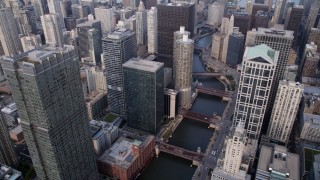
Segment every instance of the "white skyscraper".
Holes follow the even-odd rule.
[[[40,35],[36,35],[30,34],[27,36],[21,37],[20,39],[23,47],[23,51],[26,52],[34,49],[41,46],[42,45],[41,40],[41,39]]]
[[[15,55],[20,53],[18,52],[23,52],[23,50],[20,39],[19,40],[18,30],[14,16],[10,8],[0,8],[0,39],[5,55],[10,56]]]
[[[147,10],[146,12],[145,7],[142,1],[141,0],[138,9],[138,11],[136,13],[136,30],[137,44],[140,45],[145,45],[147,42]]]
[[[177,46],[175,50],[174,49],[173,69],[173,73],[175,88],[179,92],[178,97],[179,95],[179,104],[182,107],[186,108],[190,108],[191,102],[191,96],[192,74],[193,55],[194,49],[194,41],[188,38],[188,35],[183,35],[182,39],[177,40]]]
[[[111,8],[106,7],[102,6],[94,9],[95,13],[95,19],[101,21],[101,26],[102,34],[106,35],[107,34],[113,32],[115,28],[115,22],[113,14],[113,9]]]
[[[65,27],[64,19],[62,15],[60,0],[47,0],[48,3],[49,13],[54,14],[56,14],[60,22],[61,26],[62,29],[66,28]]]
[[[284,81],[280,81],[277,94],[270,121],[268,129],[268,135],[271,139],[279,141],[287,144],[292,128],[293,124],[297,114],[304,89],[304,84],[297,83],[290,81],[282,80]]]
[[[234,17],[232,14],[229,20],[228,26],[226,27],[226,31],[225,33],[226,35],[224,39],[223,46],[222,56],[221,61],[225,63],[226,63],[227,55],[228,45],[229,41],[229,37],[234,31]]]
[[[156,7],[151,7],[147,14],[147,31],[148,39],[147,37],[148,45],[148,53],[156,53],[158,50],[158,26],[157,15],[157,11]]]
[[[258,139],[259,137],[270,92],[277,62],[279,54],[279,52],[272,49],[264,44],[252,47],[247,47],[244,54],[237,98],[235,109],[233,122],[233,126],[236,127],[239,122],[245,124],[245,128],[247,132],[248,137],[254,139]]]
[[[207,23],[214,26],[215,27],[216,27],[221,24],[224,12],[224,5],[221,4],[217,2],[212,3],[214,4],[209,4],[208,7],[208,18]]]
[[[63,36],[62,29],[58,16],[55,14],[46,14],[42,16],[41,17],[41,21],[45,37],[46,43],[52,45],[62,47],[63,45]]]
[[[226,150],[225,153],[225,157],[223,166],[223,170],[228,173],[234,174],[238,173],[242,162],[242,157],[245,146],[246,140],[246,134],[245,129],[244,129],[242,124],[240,122],[235,129],[233,136],[227,140]]]

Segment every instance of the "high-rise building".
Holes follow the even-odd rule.
[[[4,57],[2,63],[3,68],[6,74],[11,87],[12,93],[16,103],[24,135],[38,179],[96,179],[98,174],[95,162],[95,155],[89,130],[88,115],[82,91],[79,68],[78,59],[73,46],[55,47],[47,46],[40,49],[30,51],[14,58]]]
[[[90,21],[86,21],[82,23],[77,25],[77,31],[79,42],[79,50],[80,58],[89,57],[93,57],[96,59],[91,59],[97,62],[100,62],[100,55],[102,52],[102,47],[101,36],[102,38],[101,31],[101,22],[98,20],[92,20]]]
[[[175,88],[179,93],[178,95],[179,97],[179,105],[184,108],[188,109],[191,105],[191,98],[192,72],[193,57],[194,47],[194,41],[188,38],[188,35],[183,35],[183,38],[177,40],[177,46],[175,50],[174,49],[173,70],[173,76]]]
[[[177,49],[178,41],[176,41],[183,38],[183,35],[187,35],[189,38],[190,32],[186,31],[185,32],[185,28],[184,26],[180,26],[180,30],[179,31],[175,31],[173,37],[174,35],[173,40],[174,38],[173,45],[173,52],[174,50],[173,56],[173,60],[176,58],[174,57],[176,53],[175,52]]]
[[[56,14],[57,18],[58,17],[61,28],[65,29],[63,28],[65,28],[64,17],[63,18],[62,13],[60,3],[62,1],[58,0],[47,0],[48,5],[49,13],[54,14]]]
[[[72,4],[71,9],[72,7],[72,13],[74,18],[77,19],[83,18],[87,17],[90,13],[90,7],[88,5],[82,4]]]
[[[274,179],[300,179],[300,162],[299,155],[297,154],[292,153],[288,152],[287,148],[283,146],[280,146],[276,145],[273,147],[262,145],[260,150],[260,154],[258,162],[258,165],[255,177],[255,179],[263,180]]]
[[[274,50],[266,45],[264,43],[260,45],[246,48],[243,58],[241,75],[240,77],[239,88],[238,92],[233,121],[233,126],[236,127],[238,123],[244,124],[247,131],[248,137],[254,139],[258,139],[260,135],[261,130],[267,103],[272,86],[272,82],[274,78],[277,62],[279,56],[279,52]]]
[[[228,46],[229,42],[229,38],[230,34],[232,34],[234,31],[234,17],[232,14],[230,18],[227,22],[228,22],[226,27],[223,28],[225,28],[224,32],[225,30],[225,36],[223,44],[221,60],[222,62],[226,63],[227,57]]]
[[[164,117],[164,89],[163,85],[164,79],[164,64],[159,62],[143,60],[134,58],[123,64],[123,73],[124,89],[126,109],[126,114],[128,126],[136,129],[154,134],[156,134]]]
[[[217,27],[222,23],[222,19],[224,14],[224,5],[217,2],[212,3],[214,4],[209,4],[208,7],[208,17],[207,24],[211,25],[215,27]]]
[[[43,29],[46,42],[46,43],[51,45],[56,46],[62,47],[63,45],[63,36],[61,24],[59,20],[59,17],[55,14],[46,14],[42,16],[41,17],[41,21]]]
[[[30,34],[27,36],[21,37],[20,39],[23,47],[23,51],[26,52],[32,50],[41,46],[42,46],[41,39],[40,35],[36,35]]]
[[[17,166],[18,164],[17,156],[11,139],[9,133],[8,127],[5,120],[4,121],[4,116],[2,112],[0,112],[0,144],[1,142],[0,151],[0,163],[12,166]]]
[[[136,30],[137,44],[140,45],[146,45],[147,41],[147,10],[146,12],[145,7],[142,1],[141,0],[138,9],[138,11],[136,13]]]
[[[242,157],[245,146],[247,140],[246,137],[246,133],[244,128],[242,124],[240,123],[238,123],[237,127],[234,129],[233,136],[227,139],[227,142],[225,156],[223,167],[223,170],[227,172],[228,173],[235,174],[239,172],[242,161]]]
[[[147,41],[148,41],[147,45],[148,49],[148,53],[152,53],[153,54],[158,52],[158,20],[157,15],[158,13],[156,7],[151,7],[147,14]]]
[[[319,20],[318,19],[317,21],[320,7],[320,1],[318,0],[314,0],[309,12],[306,24],[306,30],[309,31],[310,31],[311,28],[316,28],[316,24],[317,25]]]
[[[32,33],[36,34],[37,32],[36,22],[34,18],[33,10],[27,9],[27,8],[23,10],[18,11],[20,12],[19,13],[18,17],[16,17],[17,22],[20,34],[22,34],[26,35],[30,33]]]
[[[227,49],[227,53],[226,64],[233,66],[235,66],[241,63],[242,58],[244,49],[244,35],[240,32],[233,32],[233,33],[229,35],[229,40]]]
[[[285,6],[286,0],[277,0],[275,6],[274,14],[272,20],[272,25],[279,24],[277,23],[282,24],[282,12]]]
[[[286,18],[285,17],[285,22],[284,26],[286,30],[290,30],[294,32],[293,35],[294,36],[293,45],[297,45],[297,44],[299,40],[298,36],[299,36],[300,25],[301,25],[304,15],[304,9],[302,5],[294,5],[293,7],[289,7]]]
[[[244,35],[246,35],[248,30],[250,29],[251,17],[252,15],[248,13],[245,9],[233,10],[235,9],[228,9],[228,11],[226,15],[224,16],[230,18],[232,14],[234,17],[234,27],[239,27],[239,31]]]
[[[251,23],[251,27],[250,29],[254,28],[263,27],[265,26],[258,26],[259,25],[255,23],[261,21],[256,19],[257,18],[257,14],[262,15],[262,14],[266,16],[265,18],[267,18],[268,20],[267,19],[268,22],[266,27],[264,28],[267,28],[268,27],[269,19],[269,6],[264,4],[260,4],[254,3],[252,7],[252,12]],[[262,11],[264,13],[261,13]],[[260,13],[258,13],[259,11]]]
[[[212,46],[211,57],[217,60],[220,60],[222,56],[223,45],[225,36],[226,36],[225,33],[219,32],[215,33],[214,33],[212,37]]]
[[[304,88],[303,84],[297,83],[290,81],[282,80],[284,81],[280,81],[277,94],[270,121],[268,129],[268,135],[270,139],[278,141],[286,144],[288,142],[295,119],[298,111]]]
[[[175,119],[176,115],[176,114],[178,111],[178,101],[177,94],[178,96],[178,91],[171,89],[164,88],[164,97],[165,95],[164,102],[164,117],[165,119],[169,119],[171,118]]]
[[[157,4],[157,0],[142,0],[142,1],[144,4],[146,9],[150,10],[151,8],[156,6]]]
[[[178,31],[180,26],[184,26],[186,30],[190,32],[191,33],[191,37],[193,36],[194,28],[194,21],[195,13],[194,8],[195,10],[195,5],[192,3],[188,4],[184,3],[185,4],[178,4],[171,3],[167,4],[159,4],[157,5],[158,13],[158,54],[161,55],[167,55],[172,56],[173,54],[173,32]]]
[[[254,17],[252,23],[252,28],[256,28],[260,27],[264,28],[268,28],[269,20],[269,13],[264,11],[259,11],[254,15],[251,16]]]
[[[311,44],[311,42],[315,43],[316,46],[317,44],[317,51],[320,51],[320,29],[316,28],[311,28],[309,34],[307,42],[309,44]]]
[[[283,78],[284,72],[287,64],[292,42],[294,37],[293,36],[293,31],[283,30],[283,27],[280,28],[276,27],[272,29],[266,28],[260,28],[259,27],[257,31],[248,31],[247,37],[246,40],[246,45],[249,46],[264,44],[265,44],[276,51],[279,51],[279,56],[277,62],[276,69],[274,72],[274,76],[271,90],[268,102],[267,110],[266,114],[266,118],[269,119],[271,115],[272,108],[276,94],[276,92],[278,87],[279,81],[284,79]],[[266,123],[268,123],[267,120]]]
[[[46,8],[47,4],[46,1],[42,0],[31,0],[33,6],[35,11],[34,10],[35,14],[35,18],[38,20],[39,20],[41,16],[47,13],[47,9]]]
[[[16,25],[16,21],[15,20],[12,12],[10,8],[3,8],[1,9],[0,10],[0,39],[2,46],[5,55],[9,56],[16,55],[23,51],[23,50],[19,37],[18,33],[18,29]]]
[[[109,7],[101,6],[99,7],[94,9],[95,11],[95,19],[101,21],[101,28],[102,34],[106,35],[107,34],[113,32],[115,28],[115,21],[113,13],[113,9]]]
[[[127,29],[118,29],[112,33],[102,39],[103,54],[103,58],[105,63],[106,72],[106,76],[108,91],[108,103],[110,111],[117,114],[121,115],[121,117],[125,117],[125,102],[123,88],[124,88],[123,81],[123,75],[122,64],[132,58],[136,57],[136,38],[135,33]]]

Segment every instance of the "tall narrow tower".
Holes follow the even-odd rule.
[[[300,102],[303,94],[304,88],[303,84],[282,80],[284,81],[280,81],[276,98],[276,100],[274,104],[272,113],[271,118],[268,129],[268,135],[271,139],[285,143],[288,143],[289,138],[299,107]]]
[[[275,73],[276,66],[279,54],[279,52],[272,49],[263,43],[262,45],[251,47],[247,47],[244,54],[237,98],[234,115],[233,122],[233,126],[236,127],[240,123],[244,124],[247,131],[247,136],[252,139],[258,139],[259,137],[263,122],[267,104],[273,80]]]
[[[157,15],[157,11],[156,7],[151,7],[147,14],[147,31],[148,39],[147,37],[148,45],[147,43],[148,49],[148,53],[154,53],[158,52],[158,34],[157,36],[158,30],[158,24]]]
[[[18,52],[23,52],[23,50],[19,37],[18,33],[18,29],[16,25],[16,20],[15,22],[14,16],[10,8],[0,8],[0,39],[5,55],[10,56],[15,55],[20,53]]]
[[[188,35],[183,35],[182,39],[177,40],[177,46],[174,52],[173,69],[175,88],[179,93],[179,105],[180,105],[185,108],[190,108],[191,104],[191,96],[192,74],[193,55],[194,49],[194,41],[188,38]]]
[[[113,14],[113,9],[111,8],[106,7],[102,6],[104,7],[100,7],[93,9],[95,10],[95,14],[96,20],[102,21],[101,22],[101,28],[102,34],[106,35],[113,32],[115,28],[115,20]]]
[[[46,43],[52,45],[60,47],[64,46],[63,45],[63,36],[61,24],[59,20],[59,17],[55,14],[46,14],[42,16],[41,17],[41,21],[45,37]]]
[[[62,15],[60,0],[47,0],[48,3],[49,13],[53,14],[57,14],[56,15],[59,21],[60,25],[60,26],[63,30],[65,27],[64,19]]]
[[[140,45],[145,45],[147,42],[147,10],[146,12],[145,7],[142,1],[141,0],[138,9],[138,11],[136,13],[136,30],[137,44]]]
[[[73,46],[55,47],[48,46],[41,49],[30,51],[14,58],[4,57],[2,63],[3,68],[8,78],[21,120],[21,124],[26,142],[28,146],[35,170],[39,179],[88,179],[92,180],[97,179],[98,174],[95,162],[95,155],[90,133],[88,119],[88,115],[83,95],[77,55]]]
[[[108,103],[110,111],[125,117],[126,113],[125,108],[125,102],[123,88],[123,74],[122,65],[127,61],[132,58],[136,57],[136,38],[135,33],[127,29],[119,29],[110,34],[102,39],[103,54],[103,58],[105,62],[106,72],[106,76],[108,92]]]

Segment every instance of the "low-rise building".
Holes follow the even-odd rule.
[[[114,141],[118,138],[118,127],[112,125],[112,124],[101,121],[91,120],[90,123],[90,128],[92,135],[93,142],[95,151],[97,155],[101,155],[105,150],[109,148]]]
[[[2,164],[0,164],[0,179],[3,180],[21,180],[23,179],[22,174],[21,172],[14,169],[6,165]]]
[[[283,79],[291,81],[296,81],[296,78],[298,73],[298,69],[299,69],[298,65],[293,65],[293,64],[291,65],[287,65],[284,73],[284,77]]]
[[[255,178],[257,180],[281,179],[292,180],[299,180],[300,178],[300,164],[299,155],[297,154],[292,153],[288,152],[287,148],[283,146],[276,145],[273,147],[262,145],[261,147],[257,170]]]
[[[24,141],[24,137],[21,125],[19,125],[9,131],[10,136],[12,140],[16,142],[20,142]]]
[[[121,137],[112,145],[110,149],[106,150],[97,160],[98,168],[99,173],[121,180],[125,180],[132,179],[138,175],[139,171],[147,164],[151,161],[153,156],[155,155],[154,151],[155,143],[155,137],[150,135],[145,136],[135,137]]]

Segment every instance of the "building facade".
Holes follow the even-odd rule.
[[[132,58],[136,57],[136,40],[135,33],[127,29],[119,29],[110,34],[102,39],[103,57],[105,65],[106,73],[106,78],[108,93],[108,103],[110,111],[117,114],[121,115],[121,117],[125,117],[126,112],[125,107],[125,102],[123,88],[124,90],[123,79],[123,75],[122,64]]]
[[[113,32],[115,28],[115,21],[113,13],[114,13],[112,8],[103,6],[102,6],[95,8],[95,19],[101,21],[101,28],[102,34],[106,35]]]
[[[280,81],[276,98],[272,113],[271,118],[268,129],[268,135],[270,139],[278,141],[287,144],[290,136],[291,132],[299,107],[300,102],[303,94],[304,88],[303,84],[297,83],[290,81],[282,80],[284,81]]]
[[[240,32],[233,32],[233,33],[229,35],[229,39],[227,53],[226,64],[233,66],[235,66],[241,63],[244,49],[244,35]]]
[[[157,11],[156,7],[151,7],[151,8],[147,13],[147,41],[148,41],[147,45],[148,49],[148,53],[149,53],[153,54],[158,52],[158,24]]]
[[[44,34],[46,42],[46,44],[49,44],[54,46],[63,47],[63,34],[62,29],[63,29],[60,22],[60,16],[58,16],[55,14],[46,14],[42,16],[41,17],[41,21],[42,27]]]
[[[164,78],[164,64],[159,62],[143,60],[134,58],[123,64],[123,75],[124,89],[126,109],[126,114],[128,126],[136,129],[154,134],[156,134],[160,127],[160,123],[163,121],[164,115],[164,88],[163,84]]]
[[[137,44],[140,45],[146,45],[147,43],[147,10],[145,10],[145,7],[142,1],[141,0],[138,9],[138,11],[136,13],[136,30]]]
[[[258,139],[260,135],[261,130],[267,103],[272,86],[272,82],[275,74],[276,64],[279,56],[279,52],[272,49],[266,45],[262,44],[257,46],[251,47],[247,47],[244,56],[243,60],[238,92],[233,121],[233,126],[236,127],[238,123],[245,124],[245,128],[247,132],[248,137],[254,139]]]
[[[42,46],[41,38],[40,35],[36,35],[30,34],[27,36],[25,36],[20,38],[24,53],[25,52],[26,52]]]
[[[211,25],[215,27],[217,27],[222,23],[222,19],[224,14],[224,5],[217,2],[212,3],[214,4],[209,4],[208,7],[208,17],[207,24]]]
[[[82,91],[78,61],[78,59],[73,46],[55,47],[46,46],[41,49],[30,51],[20,56],[14,58],[4,57],[2,64],[5,72],[8,78],[21,120],[21,124],[35,170],[39,179],[96,179],[98,174],[95,162],[95,156],[89,130],[88,117]]]

